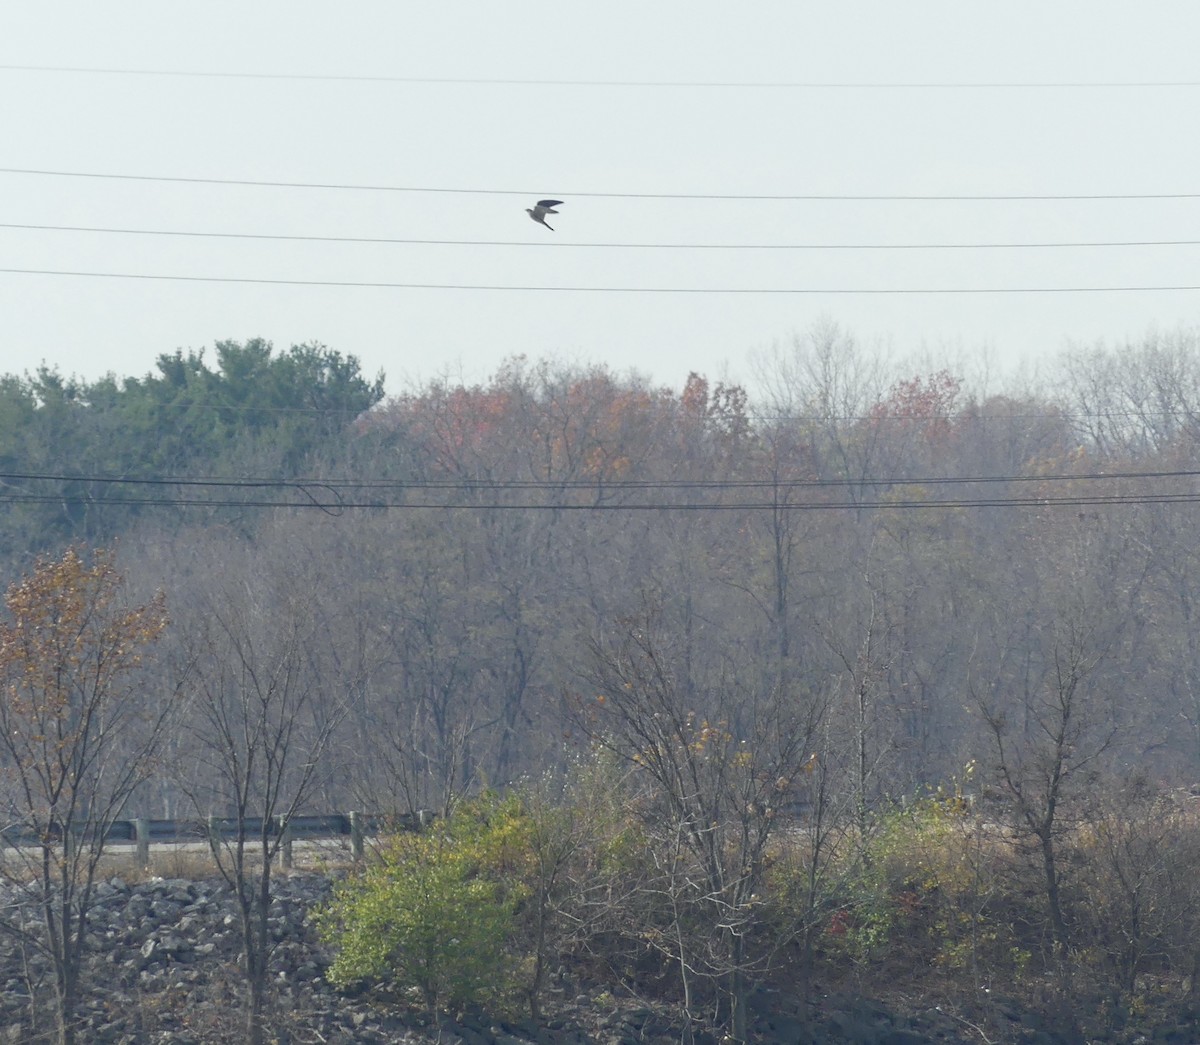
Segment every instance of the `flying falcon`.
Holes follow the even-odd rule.
[[[562,204],[563,201],[553,200],[539,200],[533,208],[525,208],[532,220],[542,224],[553,232],[553,227],[549,226],[545,219],[546,214],[558,214],[553,208]]]

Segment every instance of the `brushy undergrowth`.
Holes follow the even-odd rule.
[[[1143,808],[1126,799],[1073,824],[1059,841],[1064,907],[1070,914],[1071,947],[1056,948],[1049,933],[1036,853],[1019,833],[984,815],[955,783],[889,806],[872,817],[865,833],[857,825],[830,832],[814,847],[814,831],[799,824],[778,832],[745,930],[744,974],[752,983],[804,991],[819,982],[881,983],[953,1003],[986,1021],[988,998],[1009,997],[1048,1009],[1074,1007],[1099,1027],[1116,1025],[1154,1007],[1187,1006],[1200,918],[1200,887],[1193,882],[1200,832],[1195,817],[1157,803]],[[396,835],[367,866],[338,886],[319,923],[323,937],[337,952],[330,975],[335,983],[382,985],[429,1006],[483,1004],[511,1008],[534,992],[544,969],[604,971],[627,990],[668,1001],[685,997],[682,973],[660,959],[670,945],[699,954],[713,932],[685,890],[665,893],[664,854],[653,849],[652,833],[576,832],[547,879],[545,824],[582,815],[579,809],[539,807],[520,795],[487,795],[465,803],[424,835]],[[688,983],[691,1000],[720,998],[718,979]],[[640,844],[621,850],[620,875],[610,873],[612,838],[640,838]],[[646,811],[631,801],[622,813],[633,830]],[[546,886],[549,882],[571,882],[570,891]],[[571,931],[538,932],[548,924]]]

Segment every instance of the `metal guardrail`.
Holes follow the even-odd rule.
[[[283,817],[209,817],[205,819],[153,819],[143,818],[112,821],[104,833],[104,843],[134,843],[142,853],[154,844],[206,842],[213,846],[240,835],[251,838],[266,836],[282,839],[285,844],[298,840],[313,840],[349,837],[356,856],[361,856],[363,838],[391,831],[418,831],[436,815],[424,810],[414,814],[378,814],[352,811],[348,813],[294,815],[285,822]],[[24,825],[8,825],[0,829],[0,848],[26,848],[40,846],[47,836]],[[96,844],[99,825],[90,822],[73,826],[72,836],[84,844]],[[55,843],[61,841],[61,829],[51,829],[49,840]]]

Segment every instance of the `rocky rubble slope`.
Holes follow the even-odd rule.
[[[228,886],[219,879],[154,879],[134,885],[115,877],[99,884],[90,930],[80,1040],[99,1045],[203,1045],[242,1041],[242,983],[238,969],[239,941],[236,910]],[[681,1041],[681,1030],[673,1015],[608,985],[557,984],[542,1025],[494,1019],[482,1013],[430,1025],[422,1017],[367,994],[349,997],[332,989],[323,978],[329,959],[308,922],[308,910],[329,896],[330,880],[311,873],[279,878],[270,914],[271,931],[278,943],[271,965],[272,1039],[279,1043],[336,1045],[407,1042],[452,1045],[630,1045],[643,1042],[665,1045]],[[759,1042],[872,1045],[979,1042],[961,1022],[931,1007],[900,1015],[879,1003],[851,995],[824,997],[805,1009],[778,991],[755,997],[754,1035]],[[53,1025],[47,1013],[30,1004],[30,991],[49,989],[49,968],[44,958],[29,952],[8,936],[0,935],[0,1043],[34,1043]],[[1012,1041],[1054,1045],[1057,1040],[1034,1025],[1014,1023]],[[24,905],[20,892],[10,889],[0,899],[10,915]],[[696,1045],[718,1045],[711,1037],[699,1034]],[[34,926],[34,911],[18,914]]]

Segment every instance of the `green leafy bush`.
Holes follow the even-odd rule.
[[[357,876],[341,884],[317,922],[323,938],[338,950],[328,975],[331,982],[342,987],[365,982],[419,990],[427,1007],[496,999],[512,987],[503,970],[519,965],[509,954],[516,910],[527,892],[522,882],[528,854],[528,822],[517,800],[487,795],[463,804],[424,833],[395,835],[382,846],[377,858]]]
[[[983,974],[985,969],[1018,972],[1028,958],[1017,948],[1012,928],[1001,912],[1005,906],[998,877],[1005,862],[1006,845],[995,839],[956,787],[937,789],[880,818],[867,850],[867,858],[858,878],[860,896],[851,934],[858,933],[864,954],[886,946],[917,950],[921,959],[943,967]]]

